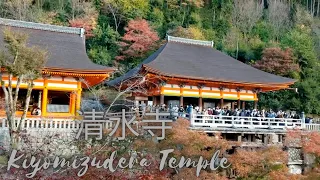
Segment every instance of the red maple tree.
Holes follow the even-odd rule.
[[[129,21],[128,25],[125,29],[126,32],[122,39],[120,43],[120,47],[121,55],[116,57],[117,60],[124,60],[130,57],[142,57],[144,56],[146,52],[155,48],[156,43],[155,42],[159,40],[159,38],[157,32],[152,29],[149,25],[147,21],[143,19],[137,19]]]
[[[263,51],[262,58],[262,59],[256,62],[253,66],[264,71],[275,74],[283,76],[290,76],[290,73],[295,72],[300,72],[299,64],[295,63],[295,62],[293,54],[291,49],[289,48],[283,50],[280,48],[277,47],[273,48],[267,48]]]

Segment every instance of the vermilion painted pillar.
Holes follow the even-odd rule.
[[[47,85],[48,83],[47,78],[44,78],[44,87],[42,95],[42,100],[41,104],[42,102],[41,108],[41,112],[42,116],[46,116],[47,114],[47,102],[48,92]]]

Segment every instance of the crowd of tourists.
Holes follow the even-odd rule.
[[[191,105],[185,106],[187,107],[180,106],[180,107],[176,105],[172,107],[171,108],[174,113],[178,114],[178,116],[185,116],[185,114],[190,114],[191,112],[197,114],[208,115],[212,115],[233,116],[254,117],[276,118],[288,118],[299,119],[300,115],[293,111],[283,111],[281,110],[275,111],[271,109],[269,110],[261,109],[263,110],[253,109],[239,109],[237,108],[233,110],[231,108],[227,107],[222,108],[218,107],[213,108],[209,107],[208,108],[204,108],[201,110],[199,106],[192,107],[194,106]],[[153,109],[157,109],[158,108],[163,112],[168,112],[170,111],[170,107],[168,107],[164,104],[161,106],[153,106],[152,110]]]
[[[263,109],[259,110],[260,109],[239,109],[237,108],[233,110],[227,106],[222,108],[218,107],[212,108],[211,107],[205,108],[202,109],[198,106],[187,105],[186,107],[176,105],[172,106],[170,105],[168,106],[164,104],[162,105],[151,106],[146,104],[140,104],[140,105],[132,108],[132,110],[136,112],[141,115],[145,114],[147,112],[153,112],[157,109],[161,112],[172,112],[174,116],[184,117],[188,117],[191,112],[194,114],[205,115],[213,115],[230,116],[251,117],[274,118],[285,118],[300,119],[301,117],[302,116],[294,111],[283,111],[281,110],[275,111],[271,109],[267,110]],[[312,123],[312,119],[310,118],[306,118],[306,123]]]

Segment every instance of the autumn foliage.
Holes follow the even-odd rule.
[[[96,25],[96,21],[94,17],[90,18],[90,17],[86,18],[80,18],[72,20],[69,21],[71,27],[83,28],[85,29],[85,33],[86,37],[90,37],[93,36],[93,30],[95,29]]]
[[[292,72],[300,72],[300,70],[299,65],[295,63],[294,57],[291,49],[289,48],[288,48],[284,50],[281,49],[276,47],[277,48],[267,48],[263,51],[262,58],[261,60],[256,62],[253,66],[264,71],[275,74],[283,76],[290,76]]]
[[[287,133],[286,141],[286,145],[289,146],[298,146],[303,148],[304,153],[312,154],[318,157],[320,157],[320,140],[319,142],[320,137],[320,133],[318,132],[309,132],[294,130],[292,130]]]
[[[156,43],[159,39],[157,32],[156,32],[151,28],[146,20],[142,19],[137,19],[129,21],[128,25],[125,29],[126,32],[122,39],[120,43],[120,47],[121,55],[116,57],[117,60],[124,60],[130,57],[142,57],[144,56],[146,52],[155,48]]]
[[[287,160],[287,153],[282,150],[281,148],[275,147],[268,147],[268,148],[256,150],[252,150],[240,149],[233,155],[230,158],[231,164],[232,162],[232,167],[237,173],[240,177],[258,177],[262,176],[271,172],[275,169],[282,170],[282,172],[287,172],[286,166]]]
[[[181,156],[198,158],[201,156],[207,159],[211,159],[212,155],[218,150],[225,152],[226,150],[231,148],[231,144],[227,140],[223,139],[219,135],[213,136],[208,136],[206,133],[197,131],[190,131],[189,127],[191,123],[187,120],[183,119],[178,119],[177,123],[173,123],[172,130],[166,133],[166,140],[159,143],[160,149],[166,149],[171,148],[175,149],[174,154],[176,156]]]

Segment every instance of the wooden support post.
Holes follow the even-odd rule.
[[[231,110],[234,111],[234,102],[231,102]]]
[[[242,101],[242,109],[245,109],[245,101]]]
[[[220,103],[220,109],[224,108],[223,107],[224,102],[223,99],[223,90],[226,88],[222,86],[220,88],[219,86],[220,92],[220,98],[221,96]]]
[[[164,86],[161,86],[160,89],[160,106],[164,104]]]
[[[237,104],[237,108],[240,109],[240,99],[238,99]]]
[[[242,137],[241,134],[237,136],[237,141],[240,142],[242,141]]]
[[[39,109],[40,108],[42,104],[42,91],[39,91],[38,104]]]
[[[44,87],[43,91],[42,96],[41,112],[42,116],[46,116],[47,114],[47,106],[48,102],[47,101],[48,95],[48,91],[47,87],[48,83],[47,78],[44,78]]]
[[[203,105],[202,98],[203,97],[199,97],[198,101],[198,105],[201,112],[202,110]]]
[[[248,139],[248,142],[252,142],[252,135],[250,134],[247,135]]]
[[[198,86],[199,91],[199,95],[198,104],[200,112],[203,110],[203,103],[202,94],[202,90],[204,86],[200,84]]]
[[[164,104],[164,95],[162,93],[160,96],[160,105]]]
[[[252,142],[254,142],[255,144],[256,140],[256,135],[254,133],[252,136]]]
[[[278,136],[278,142],[283,143],[283,142],[282,139],[283,141],[283,136],[284,135],[280,134]]]
[[[70,113],[73,115],[75,115],[75,110],[76,106],[75,108],[76,102],[76,93],[75,92],[71,92],[71,93],[70,97],[71,95],[70,99],[71,97],[71,101],[70,105],[71,105],[70,109]]]
[[[183,97],[181,94],[180,99],[180,106],[184,106]]]
[[[220,100],[220,108],[222,109],[224,105],[224,99],[222,97]]]
[[[81,81],[78,81],[77,84],[77,89],[76,100],[76,104],[75,109],[76,111],[80,110],[81,106],[81,94],[82,92]],[[75,116],[77,114],[76,112]]]
[[[263,134],[263,142],[265,145],[269,144],[269,135],[267,134]]]
[[[153,105],[155,105],[153,106],[157,105],[157,97],[156,96],[152,96]]]
[[[256,99],[254,102],[254,109],[257,109],[257,105],[258,103]]]

